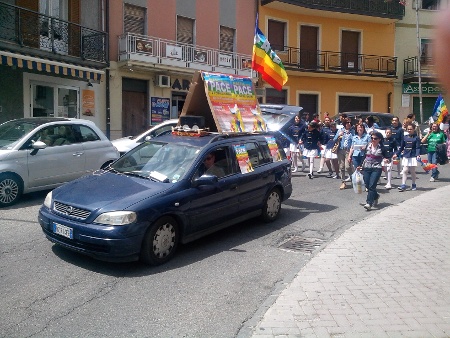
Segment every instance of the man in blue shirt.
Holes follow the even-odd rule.
[[[403,129],[398,117],[396,115],[392,120],[391,131],[392,129],[392,137],[396,138],[397,145],[401,145],[404,137],[404,129]],[[397,166],[397,179],[400,179],[401,165],[400,161],[398,161]]]

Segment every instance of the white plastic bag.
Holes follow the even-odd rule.
[[[363,176],[359,170],[355,170],[355,171],[352,175],[352,182],[355,193],[360,194],[362,193],[363,189]]]

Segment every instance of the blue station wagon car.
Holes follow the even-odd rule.
[[[279,216],[282,202],[290,197],[292,191],[290,165],[282,149],[277,146],[274,135],[264,134],[221,134],[207,133],[202,137],[182,136],[171,133],[142,143],[106,168],[57,188],[48,194],[39,212],[38,219],[44,233],[49,240],[66,248],[104,260],[126,261],[139,259],[150,265],[162,264],[172,258],[179,243],[186,243],[228,226],[258,216],[267,221],[273,221]]]

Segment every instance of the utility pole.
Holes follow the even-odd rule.
[[[421,43],[419,31],[419,2],[422,0],[415,0],[416,21],[416,25],[417,47],[417,56],[418,54],[417,61],[418,76],[419,86],[419,99],[420,119],[420,123],[423,123],[423,110],[422,93],[421,62]]]

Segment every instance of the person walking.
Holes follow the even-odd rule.
[[[324,136],[325,152],[324,150],[325,163],[329,171],[327,178],[333,178],[340,179],[339,171],[339,167],[338,163],[337,154],[333,153],[332,149],[335,143],[334,138],[337,132],[337,126],[335,122],[331,122],[329,130]],[[333,170],[334,169],[335,174],[333,177]]]
[[[392,136],[396,139],[397,144],[400,146],[402,143],[404,135],[404,131],[400,122],[399,118],[396,116],[392,118],[391,128],[392,132]],[[396,178],[398,179],[400,178],[401,170],[401,165],[400,160],[397,165],[397,174]]]
[[[326,146],[329,140],[330,140],[331,130],[331,120],[327,115],[324,119],[323,125],[321,129],[320,128],[321,138],[321,145],[322,143],[320,154],[321,159],[320,160],[319,169],[317,170],[317,174],[319,174],[322,172],[325,162],[329,170],[329,172],[332,172],[331,165],[329,161],[326,161],[325,153],[326,151]],[[333,136],[334,138],[334,132],[333,134],[332,138]]]
[[[351,181],[351,176],[353,173],[353,169],[351,164],[348,160],[348,157],[352,143],[352,140],[354,133],[350,120],[346,119],[344,122],[344,126],[335,134],[334,141],[340,138],[339,148],[337,154],[340,173],[342,180],[340,188],[341,190],[346,189],[346,183]],[[345,180],[345,175],[346,169],[349,176]]]
[[[447,138],[445,134],[442,131],[441,132],[437,123],[432,123],[429,132],[422,139],[422,143],[428,143],[427,150],[427,158],[429,164],[437,164],[437,156],[436,147],[438,144],[442,144],[446,142]],[[437,167],[432,169],[431,174],[430,182],[433,182],[439,179],[439,171]]]
[[[390,127],[388,127],[385,131],[385,135],[386,135],[382,143],[385,149],[389,156],[391,159],[393,155],[398,148],[397,142],[396,140],[392,135],[392,131]],[[387,183],[385,186],[386,189],[391,189],[392,187],[391,183],[392,175],[392,165],[391,161],[387,162],[383,162],[383,170],[385,173],[385,179],[387,179]]]
[[[404,137],[404,138],[397,152],[393,155],[393,159],[395,159],[401,155],[402,155],[402,159],[401,164],[403,166],[402,175],[402,184],[398,187],[399,191],[404,192],[407,188],[406,183],[408,171],[410,172],[412,181],[411,190],[416,190],[416,171],[415,171],[418,161],[420,161],[420,139],[417,135],[415,131],[415,125],[410,122],[407,126],[408,135]]]
[[[319,125],[315,122],[311,121],[308,125],[307,129],[301,137],[300,143],[304,148],[303,152],[303,156],[309,160],[309,173],[308,175],[309,179],[313,179],[314,175],[313,176],[314,160],[318,153],[321,145],[320,140],[321,142],[321,135],[318,129]]]
[[[301,136],[305,130],[305,124],[301,120],[298,114],[294,119],[294,123],[288,128],[288,132],[291,141],[289,149],[291,157],[292,165],[293,165],[292,172],[298,172],[298,164],[299,156],[302,163],[302,170],[304,171],[305,166],[302,155],[301,156],[299,143]]]
[[[348,158],[348,162],[352,163],[353,168],[360,167],[363,161],[365,156],[365,152],[366,148],[370,141],[370,135],[366,131],[364,124],[362,122],[356,126],[356,134],[352,138],[352,144],[349,153]]]
[[[371,115],[370,115],[366,117],[365,125],[366,133],[370,135],[371,134],[376,131],[379,127],[377,123],[375,121],[374,117]]]
[[[362,170],[364,183],[367,192],[366,202],[360,204],[368,211],[378,206],[379,198],[380,196],[376,189],[378,181],[382,172],[382,164],[390,161],[389,155],[383,145],[383,137],[380,132],[374,131],[371,136],[371,141],[367,146],[364,162],[356,170]]]

